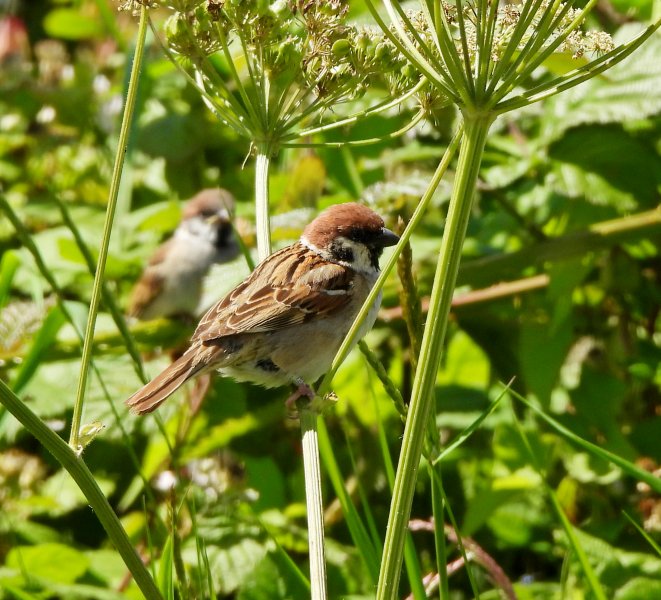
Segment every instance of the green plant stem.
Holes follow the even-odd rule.
[[[306,406],[300,410],[300,423],[301,427],[307,510],[310,571],[310,596],[312,600],[326,600],[327,594],[326,573],[324,539],[323,502],[321,487],[321,475],[319,455],[319,443],[317,427],[318,419],[318,414],[313,408]]]
[[[134,339],[131,335],[125,318],[116,301],[105,282],[102,282],[101,292],[103,301],[107,309],[110,313],[121,337],[132,360],[136,374],[145,385],[149,380],[144,370],[140,354]],[[85,262],[91,275],[95,274],[95,266],[93,257],[79,230],[66,205],[57,195],[55,199],[65,224],[68,227]]]
[[[121,179],[124,159],[128,144],[128,139],[137,95],[139,78],[144,50],[148,22],[146,6],[142,5],[140,12],[140,19],[134,56],[128,87],[126,102],[121,125],[117,149],[111,182],[103,234],[97,265],[90,304],[81,361],[81,369],[73,412],[69,444],[75,451],[79,451],[79,435],[81,424],[84,399],[92,352],[96,319],[103,288],[103,283],[110,239]]]
[[[464,124],[464,131],[451,201],[440,250],[430,303],[430,308],[423,336],[421,352],[413,384],[412,396],[405,428],[389,516],[377,593],[377,600],[394,599],[397,595],[405,539],[420,458],[434,398],[433,394],[461,253],[473,200],[480,165],[488,131],[493,119],[489,114],[476,116],[470,114]]]
[[[460,127],[448,146],[428,186],[405,229],[402,233],[399,241],[385,265],[374,286],[362,306],[334,359],[330,370],[324,377],[317,391],[322,397],[329,392],[332,379],[342,363],[354,346],[361,325],[373,305],[389,274],[397,263],[398,258],[413,232],[421,221],[437,187],[445,173],[454,155],[461,137],[462,127]]]
[[[256,231],[258,255],[258,260],[262,262],[271,252],[271,242],[269,208],[269,169],[271,156],[269,148],[267,144],[258,144],[257,149],[255,172],[255,209]]]
[[[143,594],[149,600],[161,599],[160,592],[137,554],[119,520],[95,480],[93,475],[85,464],[67,444],[41,421],[1,380],[0,383],[0,401],[53,456],[69,473],[85,496],[89,504],[130,571]]]
[[[432,487],[432,502],[434,529],[434,537],[435,543],[437,571],[440,579],[439,594],[441,600],[449,600],[450,596],[447,568],[447,561],[448,557],[445,540],[444,523],[444,500],[442,492],[442,486],[440,468],[435,472],[435,466],[428,460],[427,465],[428,472]],[[468,562],[465,567],[469,569]]]

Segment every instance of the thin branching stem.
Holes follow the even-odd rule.
[[[401,39],[391,31],[388,26],[382,18],[371,0],[364,0],[373,17],[383,31],[386,36],[405,57],[409,59],[424,76],[432,83],[442,90],[444,94],[455,102],[459,102],[460,98],[453,85],[452,80],[444,68],[436,70],[420,55],[415,46],[406,44],[407,40],[405,31],[397,31],[405,37]]]
[[[111,315],[120,334],[123,339],[137,375],[143,383],[147,383],[148,379],[144,371],[142,360],[134,339],[131,335],[127,325],[126,320],[115,299],[105,282],[102,282],[102,298],[105,305]],[[58,205],[64,223],[69,229],[90,273],[94,276],[95,266],[93,257],[65,203],[55,195],[55,200]]]
[[[459,33],[462,49],[464,69],[466,74],[466,81],[470,83],[470,91],[474,95],[473,78],[470,56],[468,46],[468,37],[466,34],[466,30],[462,0],[455,0],[455,4],[457,12],[457,24],[459,28]],[[454,43],[451,39],[453,55],[456,52]]]
[[[161,600],[161,594],[132,545],[119,519],[112,509],[107,499],[89,469],[76,453],[55,433],[42,421],[0,380],[0,401],[69,473],[85,496],[94,513],[97,517],[147,600]]]
[[[392,253],[382,270],[373,288],[364,303],[335,357],[330,370],[324,377],[317,392],[322,396],[328,393],[331,382],[335,374],[355,343],[360,327],[377,298],[388,276],[397,263],[398,258],[404,246],[409,240],[413,232],[420,223],[432,198],[435,191],[446,172],[459,144],[463,128],[460,127],[448,146],[427,188]]]
[[[649,38],[661,25],[661,20],[651,25],[630,41],[587,64],[567,74],[535,87],[522,94],[500,102],[494,107],[494,111],[500,114],[526,106],[554,95],[560,92],[573,87],[609,69],[629,56]]]
[[[579,27],[586,17],[588,13],[593,7],[597,0],[590,0],[584,8],[558,36],[527,63],[520,73],[520,78],[526,78],[532,74],[532,72],[553,54],[562,43],[567,39],[569,35]],[[557,21],[557,26],[559,27],[562,19],[560,17]],[[498,99],[502,98],[502,95],[498,94]]]
[[[151,18],[149,18],[149,25],[156,40],[160,48],[168,59],[190,84],[195,89],[199,92],[208,108],[225,124],[227,125],[240,135],[247,135],[245,128],[235,116],[234,109],[242,110],[239,104],[231,97],[222,96],[220,100],[224,103],[222,106],[218,104],[218,99],[211,96],[207,91],[203,84],[201,67],[197,64],[196,73],[196,78],[193,78],[187,70],[182,66],[173,53],[162,41]],[[226,91],[224,86],[219,86],[217,90],[219,94]],[[208,65],[208,70],[215,75],[217,75],[212,65]],[[209,63],[208,57],[204,56],[200,64]],[[209,77],[208,73],[204,70],[204,74]],[[228,110],[229,105],[232,110]]]
[[[503,80],[490,96],[490,105],[493,106],[522,81],[524,81],[543,60],[556,50],[572,31],[579,27],[587,12],[597,0],[589,0],[586,10],[581,12],[563,32],[550,42],[551,36],[560,26],[571,9],[571,1],[564,4],[558,2],[560,9],[550,9],[556,5],[550,5],[544,13],[527,43],[517,58],[503,76]]]
[[[422,78],[419,82],[405,93],[393,99],[391,98],[383,101],[363,111],[361,111],[350,116],[321,126],[308,128],[287,137],[304,137],[318,134],[348,125],[352,125],[358,121],[400,105],[420,91],[426,84],[426,79]]]
[[[128,144],[128,139],[137,96],[138,85],[148,23],[146,6],[141,5],[140,19],[134,56],[128,87],[126,103],[122,118],[115,161],[109,193],[108,205],[91,298],[81,360],[81,367],[76,397],[73,412],[69,443],[75,452],[80,450],[79,438],[84,400],[93,345],[94,333],[101,296],[110,240],[126,151]]]
[[[426,111],[421,109],[401,128],[398,130],[379,137],[354,140],[349,140],[337,142],[308,142],[304,141],[287,143],[280,144],[284,147],[333,147],[362,146],[382,142],[386,140],[398,138],[415,127],[426,115]]]
[[[218,24],[216,28],[218,34],[222,49],[233,81],[244,103],[244,108],[247,112],[253,127],[262,123],[260,117],[256,111],[239,74],[235,63],[229,48],[229,44],[223,28]],[[258,132],[253,130],[253,135]],[[223,87],[223,83],[218,87]]]
[[[512,58],[518,50],[520,44],[539,9],[545,0],[532,0],[521,5],[521,10],[517,21],[508,39],[503,52],[490,77],[490,80],[485,92],[485,96],[490,97],[496,87],[504,76],[503,74],[509,67]]]

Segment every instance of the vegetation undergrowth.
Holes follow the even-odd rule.
[[[1,197],[0,321],[2,369],[0,431],[0,597],[168,598],[219,597],[414,597],[653,597],[661,590],[659,448],[660,427],[659,230],[661,72],[658,65],[660,16],[653,2],[599,4],[533,0],[517,4],[490,2],[347,2],[172,0],[126,4],[116,15],[104,0],[81,0],[75,7],[15,1],[1,23],[0,175]],[[217,379],[201,407],[190,388],[164,406],[156,420],[127,417],[122,401],[145,379],[145,372],[153,374],[169,360],[161,350],[190,335],[189,323],[126,323],[120,312],[147,256],[180,218],[179,201],[217,184],[238,197],[235,229],[258,259],[297,236],[318,209],[359,196],[402,233],[399,245],[382,259],[382,275],[363,313],[383,287],[384,307],[375,330],[351,353],[351,333],[317,390],[338,397],[319,424],[319,445],[325,473],[304,486],[298,439],[283,411],[282,393]],[[244,257],[211,272],[204,300],[207,305],[235,285],[249,268]],[[300,419],[316,445],[317,414]]]

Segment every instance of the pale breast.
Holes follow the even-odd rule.
[[[249,381],[267,387],[283,386],[299,378],[311,384],[327,372],[342,342],[353,322],[376,278],[368,278],[361,275],[355,281],[354,296],[347,310],[319,319],[313,319],[305,323],[275,331],[247,336],[246,347],[236,354],[234,361],[230,358],[218,371],[239,381]],[[376,319],[381,300],[380,293],[360,329],[359,335],[354,344],[370,330]]]

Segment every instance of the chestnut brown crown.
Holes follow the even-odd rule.
[[[182,212],[182,221],[200,216],[205,217],[210,217],[214,215],[221,215],[225,213],[224,218],[228,220],[234,209],[234,198],[230,192],[221,188],[209,188],[201,191],[191,198],[185,205]]]
[[[396,244],[399,238],[392,232],[385,228],[383,219],[371,209],[363,205],[354,202],[334,205],[324,211],[305,228],[302,237],[318,248],[327,248],[338,238],[345,238],[372,246],[384,247]]]

